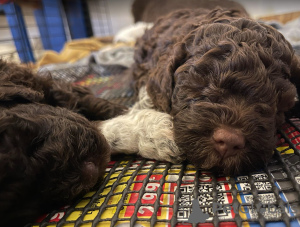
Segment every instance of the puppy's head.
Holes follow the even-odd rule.
[[[230,71],[225,74],[219,74],[217,82],[214,77],[204,79],[207,84],[201,89],[195,87],[186,95],[190,98],[180,110],[174,114],[175,140],[179,147],[186,151],[187,158],[194,163],[197,167],[207,169],[216,169],[226,174],[239,174],[264,167],[271,157],[275,144],[276,128],[282,124],[284,120],[284,116],[283,112],[293,106],[296,93],[295,88],[290,82],[280,78],[281,86],[287,88],[287,91],[278,92],[275,84],[269,78],[263,68],[254,67],[252,72],[239,73]],[[256,72],[261,78],[253,76]]]
[[[38,104],[24,104],[0,111],[0,186],[1,215],[3,221],[16,219],[21,221],[20,225],[40,214],[74,201],[77,196],[81,195],[94,186],[103,174],[107,163],[109,159],[109,148],[103,136],[99,134],[97,128],[92,125],[88,120],[66,109]]]
[[[172,99],[176,107],[173,110],[176,141],[180,147],[186,151],[188,159],[201,168],[209,169],[213,168],[226,174],[237,174],[263,168],[270,158],[276,142],[275,138],[276,128],[284,122],[284,112],[293,107],[296,94],[296,90],[294,86],[289,80],[291,73],[290,67],[293,56],[293,52],[290,46],[280,34],[271,28],[267,27],[246,19],[241,19],[230,24],[232,25],[212,25],[207,27],[206,32],[212,34],[210,45],[203,44],[183,66],[179,67],[175,73],[176,84]],[[220,39],[216,37],[220,28],[223,33]]]
[[[291,46],[280,33],[270,27],[258,23],[249,19],[227,19],[218,21],[214,19],[201,24],[187,35],[182,42],[175,44],[171,57],[156,70],[148,85],[148,90],[157,107],[174,115],[175,140],[179,147],[186,152],[188,159],[198,167],[208,169],[214,168],[226,174],[236,174],[262,168],[270,158],[275,145],[275,139],[276,127],[284,122],[284,112],[291,108],[294,104],[296,93],[294,85],[290,82],[293,51]],[[157,88],[154,94],[152,87]],[[162,81],[157,85],[157,81]]]

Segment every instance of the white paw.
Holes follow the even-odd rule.
[[[101,130],[111,147],[114,153],[136,153],[146,158],[172,162],[173,163],[179,163],[184,159],[182,154],[175,143],[173,133],[173,122],[171,116],[168,114],[159,112],[152,109],[133,109],[126,114],[101,123]]]

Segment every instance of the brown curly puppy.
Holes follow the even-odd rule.
[[[284,121],[284,113],[294,106],[296,93],[296,89],[293,83],[299,83],[299,62],[291,46],[280,33],[271,27],[254,21],[240,11],[216,9],[210,11],[202,9],[194,10],[180,10],[158,20],[152,29],[146,31],[143,37],[138,40],[133,70],[138,90],[145,86],[148,95],[155,109],[171,115],[174,126],[174,139],[179,148],[196,167],[207,169],[216,169],[226,174],[235,174],[255,170],[264,166],[270,158],[276,142],[275,136],[276,130]]]
[[[58,81],[52,80],[50,76],[40,77],[35,75],[27,69],[0,60],[0,205],[0,226],[21,226],[31,221],[39,215],[72,202],[79,196],[92,188],[99,181],[103,174],[110,155],[110,148],[105,139],[91,120],[104,120],[122,113],[126,108],[112,104],[104,100],[96,98],[88,89]]]

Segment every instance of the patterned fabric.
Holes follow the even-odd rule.
[[[193,215],[196,217],[204,214],[205,225],[197,225],[206,227],[217,226],[229,227],[242,226],[254,227],[267,225],[274,226],[284,226],[288,223],[292,227],[300,226],[300,202],[299,198],[300,172],[300,160],[298,147],[300,146],[300,119],[291,119],[282,129],[278,135],[278,142],[274,157],[266,169],[243,176],[218,176],[206,171],[197,171],[194,166],[187,163],[179,165],[140,158],[135,156],[122,156],[114,157],[107,167],[105,177],[101,185],[88,193],[72,206],[64,207],[40,218],[33,226],[59,225],[76,226],[102,226],[129,226],[129,222],[134,226],[146,227],[151,226],[168,226],[185,227],[201,221],[200,219],[189,220],[194,210],[200,212]]]

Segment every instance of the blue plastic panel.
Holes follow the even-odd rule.
[[[4,12],[6,16],[14,41],[20,60],[24,63],[30,62],[34,62],[35,61],[32,50],[27,33],[26,28],[23,17],[22,12],[20,7],[14,3],[9,3],[1,5],[1,8]]]
[[[43,13],[39,13],[40,17],[44,13],[44,21],[47,28],[48,34],[45,32],[43,35],[42,39],[45,39],[44,35],[48,36],[48,40],[43,40],[43,42],[47,43],[46,45],[47,49],[51,49],[60,52],[64,45],[66,41],[66,36],[64,28],[63,20],[61,12],[62,12],[62,5],[60,0],[42,0],[43,5],[42,12]]]
[[[68,22],[71,35],[72,39],[84,38],[88,37],[87,30],[85,22],[85,17],[83,8],[82,4],[82,0],[75,0],[69,1],[71,0],[66,0],[65,3],[65,10]]]

